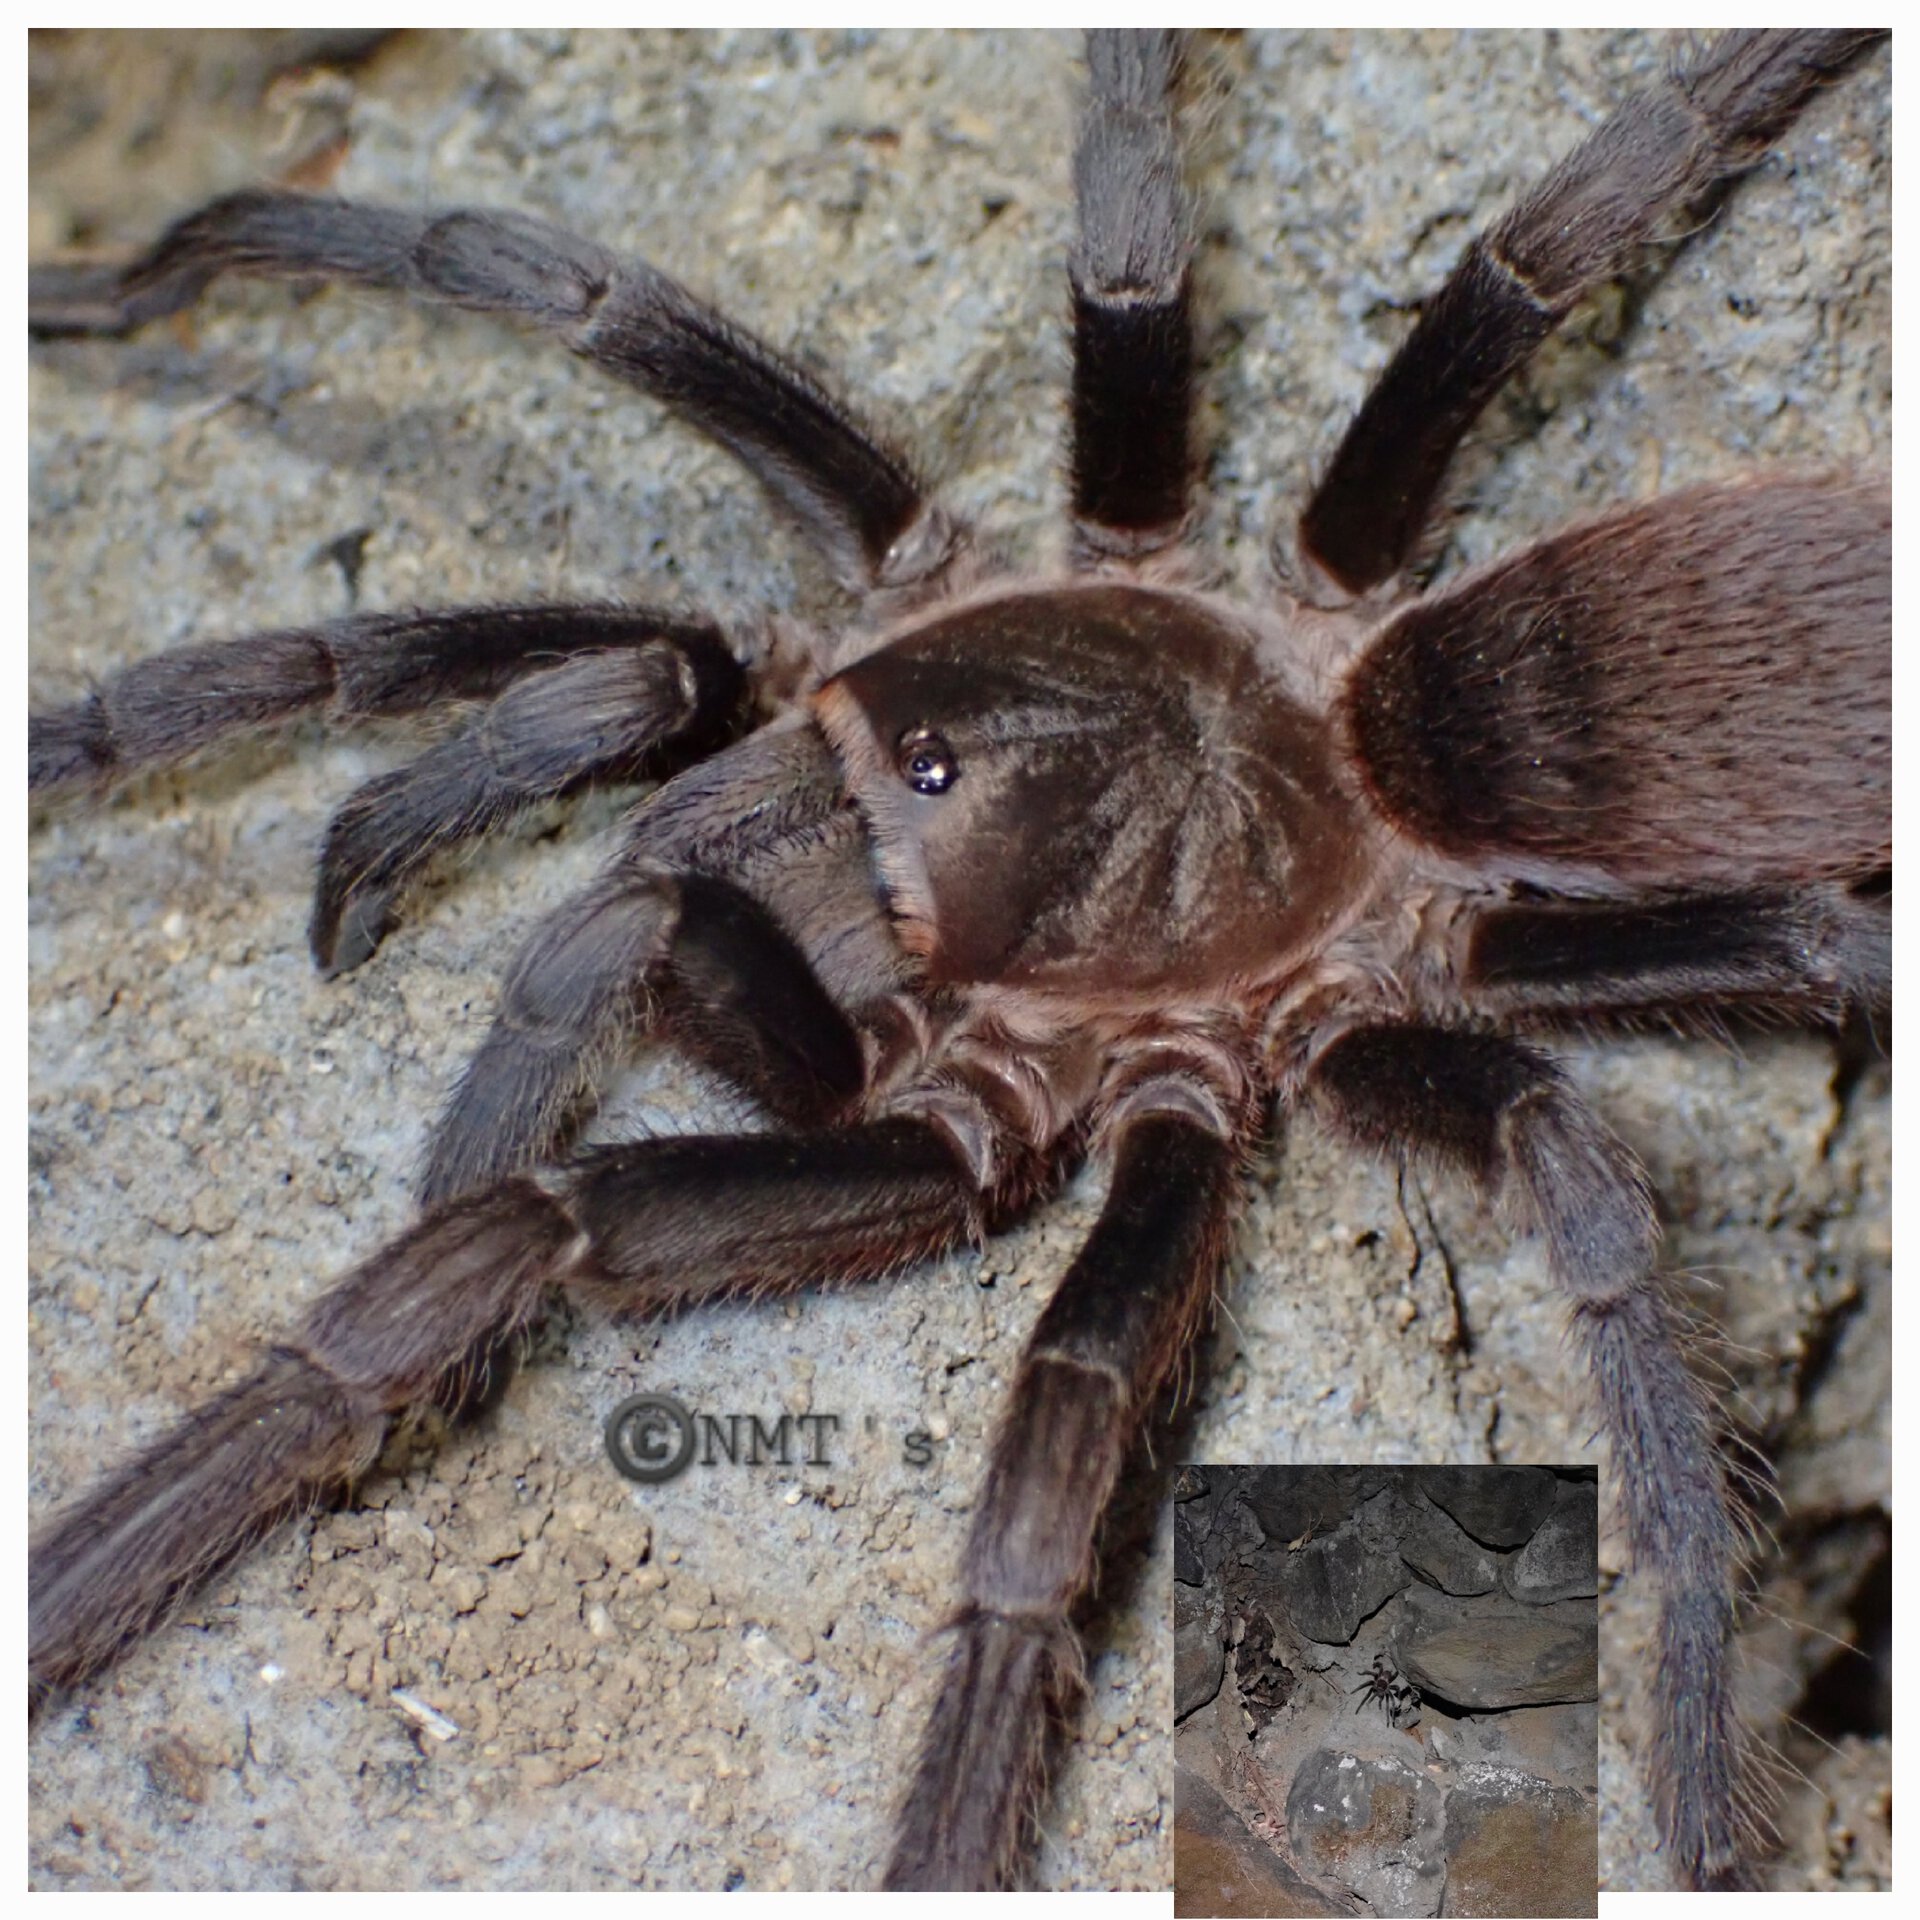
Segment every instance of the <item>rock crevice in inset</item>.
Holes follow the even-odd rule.
[[[1203,1467],[1184,1471],[1176,1494],[1176,1910],[1219,1911],[1220,1890],[1186,1885],[1185,1864],[1240,1876],[1233,1912],[1406,1914],[1571,1914],[1597,1911],[1597,1506],[1592,1468]],[[1272,1866],[1247,1867],[1263,1846]]]

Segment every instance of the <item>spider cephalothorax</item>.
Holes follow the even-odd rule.
[[[992,1230],[1091,1151],[1112,1169],[1106,1208],[1029,1344],[972,1527],[945,1681],[893,1853],[896,1882],[973,1884],[1010,1873],[1038,1787],[1040,1728],[1078,1679],[1071,1619],[1125,1452],[1205,1314],[1249,1153],[1272,1105],[1318,1114],[1336,1135],[1506,1189],[1542,1231],[1615,1439],[1634,1547],[1668,1588],[1652,1769],[1678,1870],[1709,1884],[1750,1871],[1725,1661],[1738,1549],[1713,1410],[1687,1374],[1637,1167],[1522,1028],[1686,1016],[1704,1004],[1827,1019],[1885,989],[1887,504],[1872,483],[1776,477],[1619,509],[1413,599],[1406,569],[1448,454],[1475,412],[1575,300],[1765,147],[1859,36],[1736,37],[1639,100],[1472,251],[1359,416],[1302,520],[1300,579],[1326,608],[1173,584],[1190,483],[1190,235],[1174,136],[1177,42],[1097,36],[1077,171],[1070,573],[962,582],[960,533],[896,453],[819,387],[652,269],[524,217],[418,214],[270,192],[234,195],[181,222],[134,268],[45,275],[35,313],[49,330],[119,330],[189,303],[218,275],[330,276],[531,320],[594,366],[661,396],[747,462],[869,604],[798,667],[782,646],[744,732],[759,656],[706,619],[629,605],[359,617],[157,658],[35,723],[35,785],[104,782],[316,706],[346,720],[485,701],[471,730],[351,796],[328,834],[311,944],[333,972],[369,959],[427,856],[553,794],[662,767],[675,775],[629,815],[603,876],[538,927],[506,972],[498,1014],[431,1145],[419,1224],[356,1270],[214,1403],[55,1523],[35,1553],[34,1684],[79,1680],[282,1515],[360,1479],[394,1423],[425,1403],[459,1412],[557,1288],[626,1314],[879,1271]],[[704,1058],[786,1131],[569,1150],[612,1054],[649,1032]]]

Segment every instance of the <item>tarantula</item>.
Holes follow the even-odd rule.
[[[1815,797],[1834,844],[1818,853],[1784,838],[1743,781],[1782,743],[1786,718],[1762,688],[1713,791],[1696,798],[1752,810],[1726,826],[1725,871],[1698,845],[1679,851],[1660,840],[1661,782],[1683,782],[1694,768],[1653,758],[1646,793],[1622,792],[1609,765],[1592,819],[1604,819],[1606,847],[1549,819],[1516,822],[1522,844],[1511,870],[1448,835],[1494,831],[1470,806],[1461,819],[1443,760],[1488,715],[1454,711],[1423,746],[1400,738],[1367,742],[1361,685],[1389,736],[1412,724],[1404,701],[1422,645],[1419,614],[1512,611],[1497,575],[1449,590],[1398,619],[1377,598],[1357,614],[1299,607],[1250,612],[1180,582],[1161,553],[1185,515],[1188,395],[1185,221],[1171,185],[1171,125],[1161,90],[1144,80],[1164,57],[1099,51],[1079,179],[1073,489],[1081,577],[995,584],[949,565],[937,515],[899,460],[825,396],[762,357],[758,379],[810,415],[826,441],[797,445],[763,430],[734,388],[678,388],[682,410],[744,455],[847,572],[880,575],[869,623],[818,664],[776,645],[761,664],[769,694],[808,701],[822,732],[765,730],[662,789],[634,820],[635,850],[658,853],[648,834],[679,825],[677,878],[618,868],[596,900],[615,892],[655,909],[653,985],[670,1031],[790,1121],[849,1121],[808,1139],[818,1168],[831,1163],[870,1197],[896,1178],[841,1247],[812,1264],[747,1245],[703,1248],[708,1285],[772,1284],[883,1266],[979,1229],[1055,1175],[1086,1135],[1113,1158],[1108,1212],[1043,1323],[1044,1341],[1080,1301],[1098,1333],[1138,1333],[1138,1372],[1051,1400],[1045,1354],[1016,1383],[1015,1396],[1043,1418],[1084,1421],[1095,1485],[1021,1487],[1015,1441],[1003,1440],[968,1568],[976,1602],[1014,1612],[987,1578],[1033,1572],[994,1563],[996,1515],[1023,1496],[1062,1501],[1046,1528],[1072,1564],[1055,1569],[1045,1631],[1024,1645],[1036,1700],[1066,1689],[1071,1650],[1060,1637],[1107,1481],[1211,1285],[1211,1262],[1233,1203],[1233,1167],[1269,1094],[1309,1101],[1364,1142],[1465,1163],[1487,1180],[1504,1169],[1525,1182],[1544,1156],[1587,1175],[1584,1204],[1618,1229],[1612,1240],[1571,1226],[1561,1192],[1533,1194],[1563,1279],[1611,1258],[1632,1267],[1632,1310],[1659,1319],[1646,1275],[1650,1228],[1626,1161],[1534,1051],[1456,1019],[1543,1023],[1751,998],[1800,1015],[1821,1015],[1878,987],[1884,965],[1871,879],[1884,865],[1883,736],[1875,703],[1885,646],[1850,628],[1831,599],[1779,644],[1827,646],[1835,739],[1825,742],[1844,791]],[[365,957],[384,932],[391,896],[447,829],[590,776],[620,777],[653,745],[627,689],[652,666],[648,699],[686,702],[678,745],[700,746],[703,724],[725,733],[736,697],[732,661],[711,627],[598,609],[570,635],[608,649],[549,666],[516,681],[492,724],[559,758],[519,787],[424,821],[432,830],[396,849],[378,816],[403,817],[435,778],[455,789],[473,770],[457,748],[351,804],[330,840],[332,890],[314,917],[322,957],[341,965]],[[610,1149],[533,1183],[512,1170],[551,1156],[585,1105],[576,1056],[558,1087],[486,1114],[489,1049],[461,1092],[427,1178],[442,1205],[348,1286],[375,1287],[412,1268],[427,1287],[450,1280],[451,1247],[463,1234],[495,1233],[515,1247],[524,1285],[412,1382],[457,1401],[468,1361],[479,1362],[531,1312],[541,1254],[558,1261],[561,1209],[601,1200],[648,1169],[728,1179],[769,1162],[765,1145],[670,1142],[638,1154]],[[1804,485],[1695,496],[1683,508],[1624,515],[1588,538],[1599,567],[1619,560],[1608,539],[1697,560],[1701,544],[1762,536],[1754,591],[1850,585],[1870,619],[1885,563],[1873,556],[1883,522],[1871,493]],[[183,1582],[180,1543],[106,1531],[77,1568],[69,1557],[114,1495],[83,1504],[40,1556],[54,1568],[42,1677],[65,1678],[131,1634]],[[1032,1785],[1028,1748],[999,1774],[976,1828],[948,1821],[945,1787],[970,1760],[938,1735],[928,1742],[927,1789],[896,1856],[897,1877],[978,1878],[1001,1870]],[[1194,937],[1082,890],[1067,830],[1140,796],[1140,817],[1162,833],[1163,872],[1118,874],[1138,902],[1213,866],[1214,895],[1236,895],[1234,913]],[[1131,710],[1142,731],[1099,745],[1099,713],[1069,714],[1032,756],[988,725],[1059,672],[1063,654],[1034,641],[1042,617],[1078,639],[1085,674],[1106,675],[1093,707]],[[1367,412],[1319,488],[1306,519],[1305,560],[1351,587],[1367,584],[1339,550],[1342,472],[1380,463],[1434,470],[1452,447],[1367,449]],[[538,269],[536,230],[470,223],[440,230],[453,272],[517,274]],[[141,701],[142,680],[109,682],[105,700],[151,725],[162,755],[198,746],[192,666],[170,670],[179,695]],[[976,879],[977,836],[945,834],[954,814],[991,814],[994,782],[1046,788],[1047,816],[1001,799],[1008,847],[1055,833],[1023,866],[999,851]],[[1243,760],[1254,785],[1305,787],[1298,839],[1257,846],[1245,833],[1235,847]],[[765,817],[765,803],[789,809],[778,825],[817,869],[768,875],[725,858],[740,815]],[[132,285],[97,276],[42,282],[46,318],[82,326],[135,318],[123,303]],[[296,250],[245,261],[252,270],[311,271],[309,228],[281,225],[285,202],[227,202],[227,220],[261,219],[244,244]],[[1671,1374],[1671,1414],[1690,1435],[1696,1520],[1725,1582],[1727,1543],[1718,1534],[1703,1415]],[[540,698],[593,682],[607,696],[615,731],[581,761],[573,711],[564,732],[542,723]],[[1201,754],[1192,794],[1143,793],[1142,733]],[[1828,530],[1870,550],[1799,576],[1776,549],[1782,530]],[[1408,1102],[1398,1080],[1446,1074],[1490,1116],[1480,1129]],[[99,736],[80,710],[39,730],[36,765],[57,773],[62,748],[85,762]],[[552,649],[556,630],[497,611],[476,615],[478,639]],[[1140,1298],[1113,1313],[1160,1317],[1157,1328],[1104,1327],[1098,1282],[1114,1272],[1140,1283]],[[621,1039],[641,1009],[602,1004],[569,1044],[591,1054]],[[295,1488],[255,1486],[263,1506],[249,1513],[222,1477],[234,1538],[211,1544],[235,1550]],[[1702,1878],[1725,1877],[1726,1831],[1675,1832],[1683,1857]],[[1359,792],[1334,765],[1327,715],[1335,707],[1362,779],[1388,769],[1396,791]],[[384,1407],[305,1477],[329,1485],[360,1465]],[[1190,682],[1134,658],[1127,629],[1148,629],[1191,661]],[[1428,923],[1400,938],[1381,923],[1381,902],[1427,889]],[[326,636],[338,642],[447,632],[430,621],[360,621]],[[994,1658],[1007,1622],[973,1618],[958,1638],[964,1657]],[[469,303],[524,305],[530,284],[462,285]],[[1433,939],[1445,907],[1480,929],[1461,953]],[[991,707],[959,657],[999,649]],[[887,916],[859,885],[870,840],[882,871]],[[628,959],[600,954],[602,999],[621,998]],[[536,941],[535,956],[584,937],[586,911]],[[302,1337],[310,1347],[346,1331],[324,1304]],[[1522,562],[1551,571],[1578,543],[1543,543]],[[1406,561],[1420,516],[1410,510],[1382,578]],[[111,1564],[135,1589],[108,1601],[91,1574]],[[1594,780],[1602,757],[1567,747],[1570,778]],[[227,247],[235,232],[175,229],[176,263],[187,238]],[[1087,695],[1087,686],[1045,687],[1034,712]],[[1632,1348],[1626,1364],[1668,1367],[1667,1348]],[[1655,211],[1669,213],[1701,182],[1698,168]],[[1611,583],[1588,582],[1604,635]],[[597,256],[569,247],[566,263],[590,281]],[[1102,226],[1132,194],[1131,235]],[[172,1445],[202,1448],[212,1429],[191,1423]],[[523,962],[507,991],[539,986],[539,967]],[[957,703],[893,714],[892,697]],[[1576,664],[1590,640],[1548,634]],[[1725,1760],[1724,1730],[1706,1730],[1701,1750]],[[1392,1017],[1390,1058],[1380,1029],[1339,1025]],[[291,706],[298,691],[283,680],[267,705]],[[1706,934],[1718,950],[1702,961],[1687,933]],[[1320,852],[1317,873],[1277,869]],[[1488,396],[1476,389],[1452,438]],[[1428,635],[1433,654],[1447,655],[1447,637]]]
[[[1369,1675],[1350,1693],[1364,1696],[1357,1701],[1354,1711],[1358,1714],[1369,1704],[1378,1704],[1390,1725],[1398,1726],[1401,1720],[1420,1704],[1421,1696],[1419,1689],[1403,1678],[1384,1654],[1376,1654]]]

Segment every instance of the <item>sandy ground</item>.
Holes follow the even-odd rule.
[[[368,1489],[365,1507],[288,1530],[32,1732],[31,1875],[40,1886],[759,1886],[871,1884],[934,1670],[929,1651],[994,1414],[1025,1334],[1098,1203],[1087,1180],[1019,1233],[881,1289],[554,1337],[486,1421]],[[251,40],[36,38],[32,53],[34,249],[135,240],[203,194],[284,172],[342,134],[337,189],[409,203],[484,201],[541,214],[655,261],[847,381],[1021,562],[1054,552],[1074,46],[1070,38],[481,36],[402,38],[350,78],[262,83],[279,56]],[[407,1177],[521,929],[588,877],[611,800],[540,819],[426,892],[372,965],[322,983],[303,952],[309,868],[329,808],[405,744],[299,736],[42,821],[32,838],[32,1455],[37,1513],[220,1385],[318,1289],[407,1220]],[[116,343],[49,344],[32,352],[32,679],[43,700],[162,646],[321,617],[360,606],[616,594],[834,616],[820,570],[725,457],[558,353],[486,322],[355,295],[230,288],[189,319]],[[1264,543],[1424,293],[1473,229],[1664,56],[1640,36],[1230,39],[1204,157],[1210,494],[1203,535],[1229,575],[1259,591]],[[1655,1039],[1576,1052],[1577,1074],[1654,1171],[1676,1261],[1705,1274],[1747,1408],[1778,1455],[1789,1504],[1753,1643],[1755,1709],[1778,1714],[1825,1655],[1886,1503],[1887,1073],[1796,1035],[1725,1048]],[[1883,52],[1826,100],[1642,300],[1598,302],[1493,411],[1489,445],[1467,459],[1448,569],[1597,506],[1768,462],[1886,465],[1890,364],[1888,60]],[[1192,1405],[1155,1460],[1572,1459],[1592,1447],[1538,1256],[1458,1193],[1410,1196],[1301,1129],[1263,1164]],[[1090,1690],[1042,1818],[1038,1884],[1165,1887],[1172,1869],[1168,1534],[1144,1456],[1090,1625]],[[707,1470],[643,1495],[608,1468],[599,1425],[616,1399],[645,1386],[712,1410],[837,1412],[847,1441],[829,1470]],[[1860,1873],[1885,1754],[1868,1742],[1836,1762],[1858,1804],[1798,1803],[1796,1876]],[[1614,1886],[1659,1882],[1642,1795],[1615,1741],[1603,1855]],[[1619,1585],[1606,1710],[1630,1729],[1642,1597]],[[660,1127],[714,1123],[698,1092],[669,1067],[626,1101]],[[929,1468],[902,1458],[912,1427],[940,1436]],[[458,1729],[436,1740],[396,1689]]]

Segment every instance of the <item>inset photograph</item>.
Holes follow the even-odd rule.
[[[1593,1467],[1191,1465],[1180,1471],[1175,1512],[1175,1912],[1180,1915],[1589,1915],[1597,1912],[1597,1478]]]

